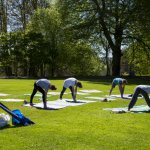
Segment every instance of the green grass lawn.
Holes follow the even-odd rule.
[[[0,129],[0,150],[148,150],[150,147],[150,129],[149,131],[150,123],[150,113],[127,113],[119,114],[113,113],[109,111],[103,110],[103,108],[120,107],[125,107],[129,105],[129,100],[116,99],[118,100],[110,102],[101,102],[91,103],[79,106],[73,107],[68,107],[58,110],[40,110],[35,108],[23,107],[21,102],[2,102],[11,109],[20,109],[23,114],[30,119],[35,122],[35,125],[18,127],[14,127],[10,120],[10,125],[6,128]],[[0,98],[10,98],[25,99],[29,102],[29,96],[24,95],[32,92],[33,84],[35,80],[20,79],[0,79],[0,93],[6,93],[10,94],[9,96]],[[104,92],[98,93],[93,93],[89,96],[98,96],[103,97],[109,93],[110,85],[112,80],[82,80],[83,85],[83,89],[96,89]],[[150,84],[150,81],[146,81],[130,79],[125,89],[125,94],[132,94],[134,89],[136,85],[141,84]],[[63,80],[51,80],[52,83],[56,85],[58,89],[55,91],[60,92],[62,88]],[[139,99],[136,104],[137,105],[146,104],[144,99]],[[113,90],[112,94],[119,94],[118,86]],[[49,100],[55,100],[59,98],[59,96],[50,96]],[[77,98],[81,99],[85,99],[83,95],[78,95]],[[64,95],[64,98],[71,98],[71,94],[67,94],[69,95]],[[40,102],[37,97],[34,97],[34,102]],[[5,113],[1,108],[0,113]],[[66,92],[69,92],[68,88]]]

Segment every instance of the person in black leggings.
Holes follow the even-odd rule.
[[[135,104],[138,98],[139,93],[140,94],[143,95],[144,98],[148,106],[150,107],[150,100],[149,96],[150,92],[150,86],[148,85],[138,85],[135,89],[133,96],[128,106],[128,111],[130,111],[131,107],[132,109]]]
[[[47,93],[49,89],[53,90],[57,90],[56,89],[55,85],[53,85],[46,79],[41,79],[37,80],[34,84],[34,88],[30,98],[30,105],[33,106],[33,98],[34,96],[37,92],[38,90],[41,94],[42,92],[42,98],[44,106],[44,108],[47,108],[46,100],[47,98]]]

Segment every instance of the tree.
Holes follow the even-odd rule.
[[[6,33],[7,31],[7,16],[8,18],[7,13],[7,0],[0,0],[0,32],[2,32]]]
[[[150,24],[150,11],[149,6],[150,2],[145,0],[137,0],[137,9],[135,13],[136,22],[129,27],[132,29],[132,36],[129,36],[130,43],[131,43],[127,49],[125,51],[125,57],[128,58],[129,64],[131,69],[131,73],[133,71],[140,75],[149,75],[150,71],[149,64],[150,64],[149,60],[150,56],[150,42],[149,44],[150,38],[150,32],[149,28]]]
[[[74,0],[68,0],[62,1],[60,0],[59,3],[61,3],[62,9],[64,10],[64,14],[67,18],[66,17],[66,22],[68,23],[67,27],[70,27],[75,30],[79,29],[78,30],[78,38],[82,38],[84,37],[82,33],[88,32],[86,31],[88,30],[91,34],[90,38],[94,36],[98,37],[98,34],[104,35],[101,37],[106,39],[112,51],[113,58],[112,63],[112,75],[115,76],[119,76],[120,74],[120,63],[122,55],[123,55],[122,50],[123,47],[130,44],[128,39],[131,38],[137,39],[138,36],[139,38],[139,34],[137,34],[135,38],[133,34],[132,36],[133,30],[132,28],[139,19],[135,16],[139,13],[137,12],[138,6],[138,1],[136,0],[82,0],[78,1]],[[80,34],[79,32],[80,29]]]
[[[130,68],[131,73],[134,72],[137,74],[135,75],[149,75],[150,73],[150,52],[148,47],[146,48],[141,47],[141,44],[136,42],[137,43],[133,43],[128,49],[127,51],[126,49],[124,56],[126,60],[127,57]],[[150,43],[148,43],[146,44],[150,46]]]
[[[5,70],[6,75],[10,76],[11,75],[13,74],[15,76],[34,76],[34,77],[39,75],[44,76],[44,72],[43,65],[47,63],[48,62],[45,62],[47,55],[45,52],[45,49],[47,49],[49,45],[45,41],[43,38],[44,37],[40,34],[30,32],[23,34],[25,33],[19,32],[12,32],[14,33],[1,34],[0,39],[0,56],[1,68],[2,66]]]
[[[1,67],[4,71],[6,74],[6,75],[11,76],[12,74],[11,61],[12,63],[11,59],[10,50],[10,45],[11,45],[9,41],[9,35],[2,33],[0,35],[0,63]]]
[[[59,33],[60,33],[60,29],[61,21],[58,11],[53,7],[52,7],[48,9],[38,9],[33,16],[29,25],[29,30],[34,32],[42,34],[46,43],[49,43],[49,45],[46,50],[45,48],[45,52],[47,55],[47,57],[45,57],[45,60],[48,65],[49,63],[50,68],[51,76],[54,76],[55,71],[58,59],[57,61],[57,59],[59,48],[58,50],[59,46],[57,45],[59,45],[61,37]]]
[[[20,30],[25,31],[27,23],[28,23],[35,10],[37,10],[39,8],[45,8],[49,7],[49,2],[48,4],[47,0],[13,0],[0,0],[0,31],[2,30],[3,32],[10,31],[15,31]]]
[[[59,52],[58,59],[59,57],[59,63],[57,68],[60,73],[59,75],[70,75],[90,76],[99,75],[99,72],[103,69],[104,65],[103,64],[100,60],[97,55],[91,47],[86,43],[82,41],[78,41],[75,43],[74,43],[70,41],[66,41],[62,43],[61,48]]]

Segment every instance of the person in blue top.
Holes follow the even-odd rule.
[[[41,94],[42,92],[42,98],[44,106],[44,108],[47,108],[46,100],[47,98],[47,94],[49,89],[54,90],[58,89],[54,86],[56,85],[52,85],[49,80],[45,79],[41,79],[37,80],[34,84],[34,88],[30,98],[30,104],[32,107],[33,103],[32,103],[34,95],[37,93],[38,90]]]
[[[127,85],[127,80],[122,78],[114,78],[112,82],[112,85],[110,90],[109,95],[111,95],[112,91],[115,87],[117,84],[119,87],[120,92],[122,99],[123,97],[123,96],[126,83]]]

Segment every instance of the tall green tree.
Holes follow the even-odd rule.
[[[7,34],[1,33],[0,36],[0,61],[1,69],[3,69],[6,74],[7,75],[11,76],[12,75],[11,60],[10,49],[10,45],[11,45],[9,41],[9,36]]]
[[[30,30],[36,33],[40,33],[43,35],[44,39],[48,44],[49,42],[49,46],[44,50],[47,55],[47,57],[45,57],[45,60],[50,67],[51,76],[54,76],[55,71],[58,59],[57,61],[57,59],[59,48],[58,44],[59,45],[61,37],[59,33],[60,33],[60,29],[61,21],[58,11],[53,7],[52,7],[48,9],[38,9],[35,13],[32,18],[29,26],[29,30]]]
[[[149,75],[150,71],[149,64],[150,64],[149,60],[150,56],[150,28],[149,30],[150,22],[150,11],[149,4],[150,6],[150,1],[142,0],[137,0],[137,9],[135,12],[135,14],[136,22],[130,26],[132,32],[132,36],[129,37],[130,43],[131,43],[125,52],[125,57],[129,58],[128,59],[131,71],[132,72],[133,70],[136,74],[141,75]]]
[[[84,33],[89,31],[91,34],[90,38],[94,36],[99,37],[98,35],[102,35],[101,37],[107,40],[108,44],[112,51],[113,60],[112,61],[112,75],[115,76],[119,76],[120,74],[120,65],[122,54],[123,56],[122,50],[124,47],[124,45],[129,45],[131,41],[128,40],[132,37],[136,41],[140,35],[138,33],[136,36],[132,34],[133,32],[133,27],[139,19],[136,15],[140,13],[136,10],[140,7],[139,6],[138,0],[86,0],[82,0],[78,1],[74,0],[68,0],[62,1],[60,0],[59,3],[66,19],[67,27],[70,27],[76,31],[76,33],[78,32],[75,37],[80,38],[84,38]]]
[[[2,15],[3,17],[6,13],[7,14],[6,19],[6,26],[8,31],[16,31],[18,30],[25,31],[26,27],[26,26],[28,23],[35,10],[37,10],[39,8],[45,8],[49,7],[49,2],[48,4],[47,0],[0,0],[6,5],[1,5],[3,9],[2,8],[3,12]],[[8,11],[5,13],[4,14],[4,9]]]
[[[104,65],[100,59],[91,47],[86,43],[82,41],[78,41],[75,43],[70,41],[66,41],[61,44],[61,46],[58,57],[59,59],[59,65],[57,69],[58,69],[59,76],[66,75],[75,75],[86,76],[90,76],[99,75],[99,72],[103,69]]]
[[[7,31],[7,27],[8,17],[7,12],[8,14],[7,9],[8,6],[7,5],[7,0],[0,0],[0,32],[2,32],[6,33]]]
[[[39,75],[44,76],[43,66],[45,62],[45,57],[46,59],[47,54],[44,53],[44,49],[47,49],[48,45],[43,38],[44,37],[40,34],[29,32],[25,34],[21,32],[11,32],[13,33],[1,34],[0,39],[0,57],[1,67],[4,68],[6,75],[11,76],[12,74],[15,76],[34,76],[34,77]]]
[[[134,71],[135,75],[149,75],[150,73],[150,52],[148,47],[146,48],[147,47],[142,47],[141,44],[136,42],[137,43],[133,43],[128,49],[129,50],[126,50],[124,54],[124,58],[127,59],[130,67],[130,72],[132,76],[132,71],[133,73]],[[148,43],[146,44],[150,46],[150,43]]]
[[[40,33],[28,32],[25,36],[25,41],[27,42],[26,49],[26,55],[28,60],[27,63],[28,61],[29,76],[45,76],[45,69],[44,65],[45,66],[47,62],[46,58],[47,56],[46,50],[48,49],[49,45],[49,43],[44,40],[42,35]]]

